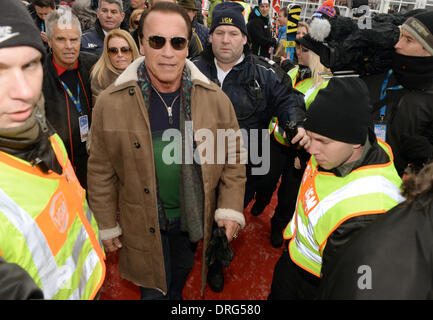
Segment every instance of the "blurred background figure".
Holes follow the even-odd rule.
[[[54,0],[33,0],[31,4],[27,7],[30,13],[41,33],[41,37],[47,50],[49,49],[48,43],[48,39],[46,33],[46,29],[45,20],[48,14],[55,10],[56,6]]]
[[[92,101],[94,106],[99,93],[113,83],[118,76],[132,63],[132,61],[139,57],[139,52],[131,35],[123,30],[117,29],[109,32],[105,38],[103,51],[101,56],[92,69],[90,77],[91,79]]]
[[[147,6],[146,0],[131,0],[130,2],[130,6],[127,8],[125,8],[125,5],[123,6],[125,15],[123,20],[125,24],[130,24],[132,15],[134,11],[139,10],[147,10],[148,7]],[[134,28],[136,29],[138,26],[138,25]],[[141,15],[142,11],[140,14]]]
[[[127,23],[123,22],[125,14],[123,11],[123,4],[121,0],[100,0],[97,12],[97,19],[93,28],[82,35],[81,44],[81,51],[93,53],[99,58],[102,53],[105,35],[112,30],[120,28],[128,31]]]
[[[93,27],[94,27],[97,17],[96,9],[92,9],[92,1],[90,0],[76,0],[71,7],[72,11],[73,14],[77,16],[81,24],[81,28],[83,33],[87,32],[87,31]]]
[[[271,29],[269,19],[270,4],[268,0],[259,0],[258,5],[254,8],[249,17],[247,27],[248,31],[249,41],[251,48],[252,53],[261,56],[268,58],[270,57],[269,51],[271,47],[276,48],[277,46],[277,38],[274,38],[271,33]]]
[[[135,9],[132,13],[129,20],[129,29],[130,33],[134,40],[137,47],[138,48],[139,48],[139,44],[138,29],[141,16],[145,10],[146,9]]]

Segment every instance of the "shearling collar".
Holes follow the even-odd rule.
[[[142,62],[144,62],[145,58],[146,57],[142,56],[133,61],[128,67],[116,80],[114,84],[116,87],[130,81],[137,81],[138,79],[137,72],[138,68]],[[203,74],[200,71],[190,60],[186,59],[186,65],[189,70],[191,74],[191,79],[193,83],[197,80],[209,85],[211,84],[210,80]]]

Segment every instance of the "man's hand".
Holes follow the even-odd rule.
[[[105,248],[108,252],[114,252],[123,247],[119,239],[119,237],[117,237],[112,239],[106,240],[102,240],[102,242]]]
[[[298,144],[306,149],[309,147],[310,143],[310,138],[306,133],[305,129],[301,127],[297,127],[298,131],[296,135],[291,141],[292,144],[300,143]]]
[[[217,221],[218,228],[219,227],[225,227],[227,239],[228,239],[228,242],[230,242],[235,238],[237,237],[238,233],[240,230],[240,225],[236,222],[232,220],[221,219]]]
[[[41,32],[41,37],[44,42],[48,43],[48,38],[46,32],[42,31]]]

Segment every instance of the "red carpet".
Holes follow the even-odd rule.
[[[270,204],[260,216],[256,217],[252,216],[249,211],[253,203],[252,201],[245,211],[246,226],[231,244],[234,254],[234,258],[228,268],[224,268],[225,285],[223,291],[219,293],[214,292],[207,286],[203,298],[200,294],[201,280],[201,263],[202,247],[200,243],[196,253],[196,261],[194,267],[183,291],[183,299],[188,300],[265,300],[269,294],[273,271],[275,264],[282,252],[282,248],[276,249],[270,245],[270,220],[277,202],[276,191]],[[140,295],[137,287],[129,281],[120,278],[118,271],[118,254],[107,254],[107,273],[105,281],[101,289],[101,300],[138,299]]]

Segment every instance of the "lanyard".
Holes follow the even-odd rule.
[[[398,85],[391,87],[387,88],[388,83],[391,75],[392,74],[392,70],[391,68],[388,72],[387,76],[382,85],[380,97],[380,101],[382,101],[386,98],[388,89],[389,90],[398,90],[403,89],[403,86],[402,85]],[[388,106],[384,105],[380,110],[380,116],[382,120],[385,116],[386,108]]]
[[[71,99],[80,115],[82,115],[82,110],[80,100],[80,87],[78,83],[77,85],[77,99],[75,98],[70,90],[67,86],[63,81],[60,81],[61,83],[68,95]]]

